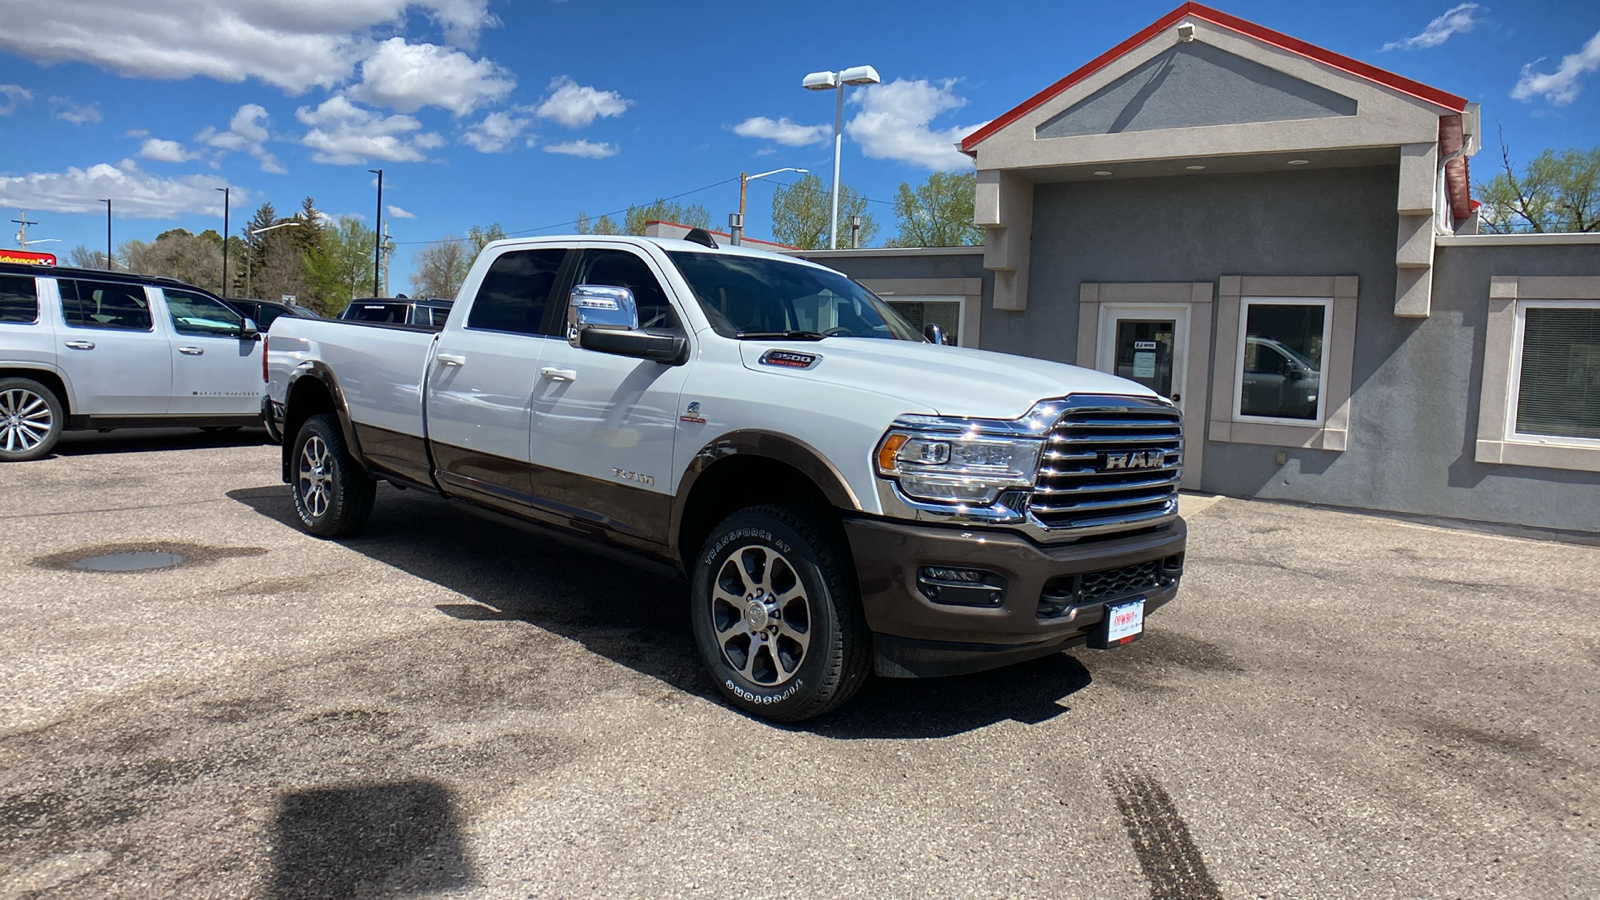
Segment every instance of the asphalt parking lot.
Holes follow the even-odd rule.
[[[925,682],[874,681],[840,713],[794,728],[773,727],[724,707],[692,654],[683,587],[477,520],[424,496],[382,488],[370,534],[341,544],[318,541],[295,531],[274,448],[243,436],[134,432],[66,437],[54,459],[0,467],[4,591],[0,633],[0,897],[684,896],[907,897],[1569,897],[1590,895],[1599,878],[1600,548],[1499,537],[1320,510],[1224,499],[1192,517],[1188,575],[1178,601],[1151,617],[1148,638],[1118,652],[1078,651],[975,677]],[[133,549],[182,554],[179,567],[132,573],[75,570],[75,559]]]

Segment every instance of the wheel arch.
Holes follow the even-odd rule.
[[[285,484],[292,480],[293,445],[300,429],[306,420],[316,415],[331,412],[337,416],[341,432],[352,455],[359,463],[363,459],[344,394],[334,373],[324,362],[313,360],[301,364],[290,375],[286,385],[282,449],[282,477]]]
[[[63,373],[53,369],[11,364],[0,364],[0,378],[24,378],[33,380],[48,388],[63,406],[63,414],[70,420],[74,406],[70,382]]]
[[[861,510],[861,504],[842,474],[819,450],[792,436],[768,431],[750,430],[729,433],[703,446],[693,457],[678,484],[669,537],[670,550],[689,575],[693,572],[693,558],[717,523],[739,509],[769,503],[800,504],[835,517],[846,511]]]

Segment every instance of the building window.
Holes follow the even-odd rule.
[[[1263,421],[1297,425],[1319,425],[1324,421],[1322,384],[1326,379],[1324,342],[1329,330],[1333,304],[1330,298],[1265,298],[1247,297],[1242,299],[1233,416],[1236,421]]]
[[[961,346],[960,335],[964,311],[964,297],[885,297],[885,301],[920,332],[929,322],[936,323],[941,328],[946,345]]]
[[[1522,300],[1518,305],[1512,396],[1516,407],[1508,440],[1553,438],[1576,444],[1600,446],[1600,301],[1543,302]]]

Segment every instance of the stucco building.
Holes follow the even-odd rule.
[[[804,252],[865,282],[916,320],[938,320],[963,344],[1114,371],[1174,397],[1189,423],[1184,484],[1194,490],[1600,534],[1600,235],[1478,235],[1467,166],[1481,139],[1476,103],[1190,2],[995,119],[961,143],[977,164],[976,222],[986,230],[984,247]]]

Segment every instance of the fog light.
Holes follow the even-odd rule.
[[[1006,581],[1003,576],[986,570],[933,566],[923,566],[918,573],[918,590],[929,600],[938,604],[984,607],[1000,607],[1004,601]]]

